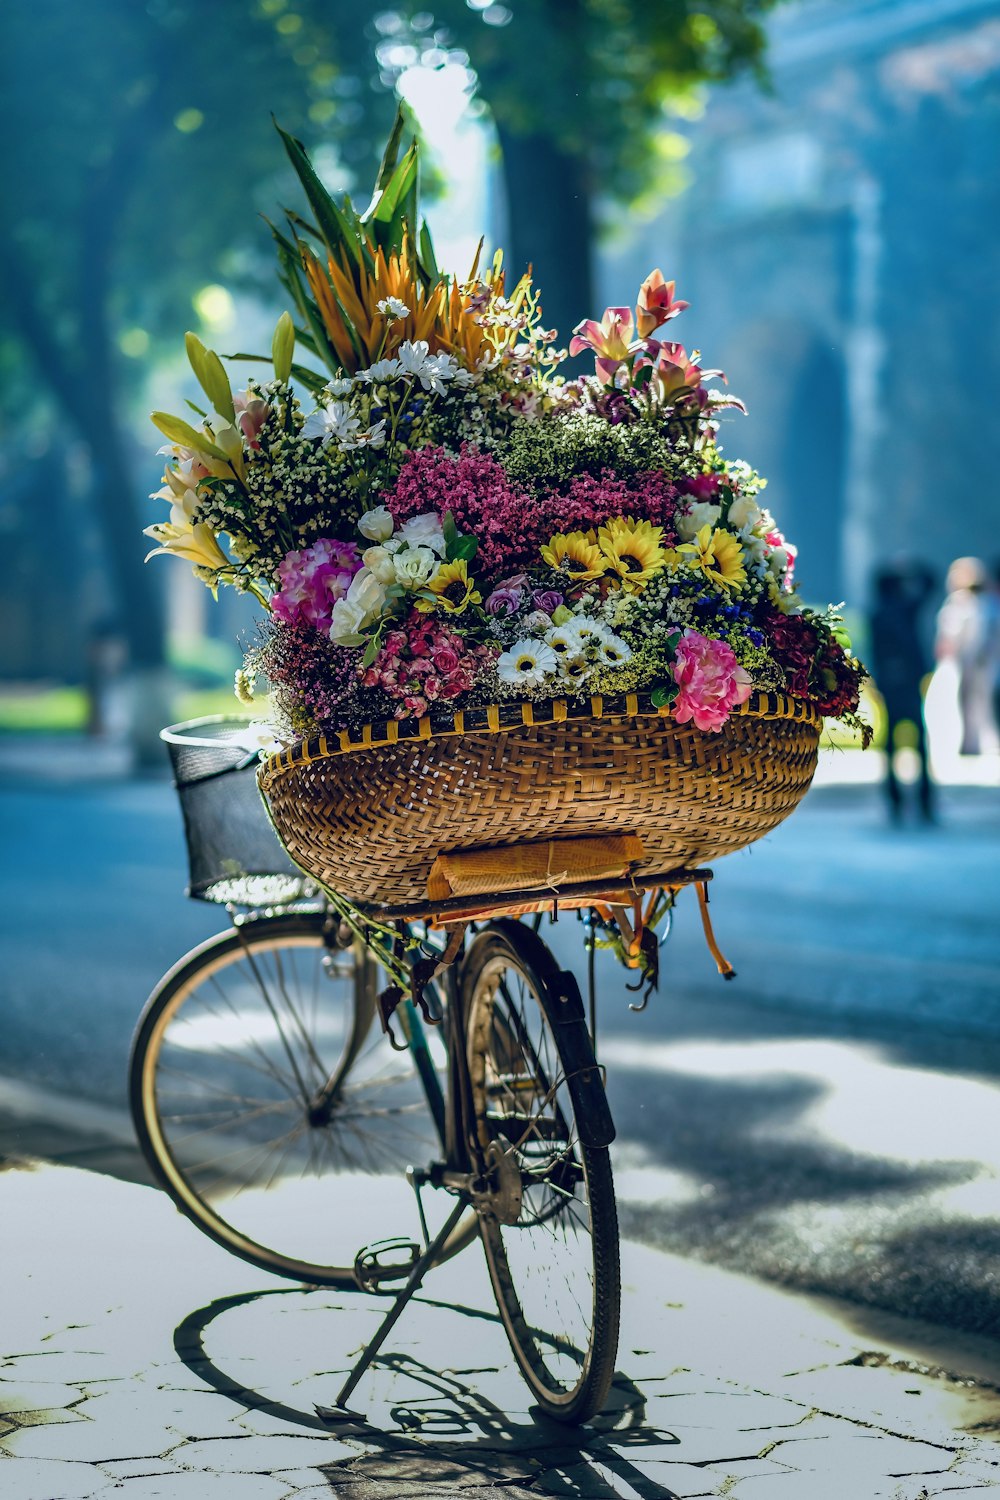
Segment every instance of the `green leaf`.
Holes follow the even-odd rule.
[[[397,110],[392,130],[386,145],[380,165],[371,202],[361,218],[362,224],[373,216],[382,195],[396,168],[400,143],[405,125],[405,113],[401,104]]]
[[[384,187],[372,217],[377,222],[386,224],[392,221],[398,210],[416,187],[418,168],[418,149],[415,141]]]
[[[448,561],[459,560],[472,561],[478,552],[478,541],[474,536],[464,535],[459,537],[452,548],[448,552]]]
[[[203,434],[182,419],[163,412],[152,412],[150,419],[158,429],[169,441],[229,463],[225,453]]]
[[[357,263],[361,264],[362,256],[357,219],[352,224],[338,207],[317,175],[301,142],[275,124],[292,165],[302,185],[316,218],[318,228],[331,254],[340,246],[344,246]]]
[[[204,420],[207,416],[207,413],[193,402],[186,398],[185,399],[185,404],[197,415]]]
[[[195,334],[189,331],[185,336],[185,344],[190,364],[198,381],[212,405],[213,410],[231,422],[235,422],[235,413],[230,383],[219,356],[213,351],[206,348]]]
[[[427,224],[425,220],[420,224],[419,241],[419,265],[422,278],[426,278],[428,284],[437,282],[440,277],[431,235]]]
[[[677,697],[679,690],[675,683],[668,686],[661,686],[655,689],[650,695],[652,704],[659,708],[668,706]]]
[[[457,539],[459,534],[453,513],[450,510],[445,512],[442,518],[442,529],[446,546],[450,547]]]
[[[290,379],[295,339],[294,324],[289,313],[285,310],[279,318],[272,340],[272,358],[276,380],[284,384]]]
[[[378,653],[379,647],[377,637],[373,636],[367,642],[362,659],[362,668],[367,668],[372,665]]]

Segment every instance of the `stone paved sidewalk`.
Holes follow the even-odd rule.
[[[385,1307],[374,1297],[302,1290],[243,1265],[204,1239],[154,1190],[71,1168],[12,1162],[0,1174],[0,1495],[5,1500],[286,1500],[427,1500],[466,1494],[473,1500],[525,1500],[539,1496],[665,1500],[728,1495],[742,1500],[919,1500],[1000,1490],[1000,1350],[973,1340],[928,1364],[920,1325],[845,1326],[843,1311],[631,1244],[623,1246],[625,1294],[618,1376],[608,1411],[587,1429],[572,1431],[534,1416],[491,1304],[480,1255],[473,1249],[429,1279],[352,1401],[368,1418],[363,1430],[331,1436],[313,1408],[330,1400]]]

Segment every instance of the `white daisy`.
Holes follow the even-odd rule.
[[[393,296],[389,296],[377,302],[377,308],[382,314],[392,321],[401,320],[409,315],[410,310],[402,300]]]
[[[376,362],[366,369],[358,372],[358,379],[370,382],[388,382],[403,373],[400,361],[394,358],[386,358]]]
[[[400,346],[398,352],[398,364],[401,374],[421,378],[429,359],[429,346],[426,340],[420,340],[413,342],[406,340]]]
[[[547,630],[544,638],[546,643],[558,656],[567,660],[579,658],[581,650],[581,642],[580,637],[575,627],[575,620],[558,626],[554,626]]]
[[[621,665],[629,660],[632,654],[631,649],[627,643],[611,631],[607,631],[602,637],[598,645],[598,659],[602,665],[614,667]]]
[[[320,438],[324,448],[333,439],[342,447],[346,444],[353,446],[354,435],[360,427],[360,419],[346,402],[334,400],[314,411],[306,420],[300,435],[306,438]]]
[[[554,675],[558,670],[558,659],[554,651],[542,641],[530,639],[521,639],[497,659],[497,671],[500,680],[503,684],[529,686],[540,684],[548,676]]]

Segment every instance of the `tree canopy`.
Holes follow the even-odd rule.
[[[626,203],[650,184],[665,102],[688,94],[695,84],[759,65],[763,46],[761,17],[774,0],[397,0],[374,14],[347,0],[156,0],[135,6],[120,0],[38,0],[8,9],[0,68],[0,118],[5,156],[0,196],[0,364],[23,363],[32,390],[41,391],[88,447],[111,576],[136,663],[156,663],[161,647],[154,587],[141,569],[138,530],[144,511],[124,453],[121,419],[126,397],[161,334],[177,340],[191,321],[191,295],[206,282],[252,280],[271,239],[255,215],[295,201],[295,190],[270,115],[302,138],[331,186],[369,185],[395,109],[393,86],[406,66],[468,65],[499,132],[510,210],[508,263],[515,274],[533,261],[547,319],[568,335],[570,322],[591,313],[589,270],[597,204]]]

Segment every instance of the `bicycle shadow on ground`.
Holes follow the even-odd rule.
[[[647,1420],[647,1397],[627,1375],[617,1372],[605,1410],[584,1428],[566,1427],[530,1406],[530,1396],[508,1353],[505,1368],[494,1362],[473,1365],[485,1326],[507,1348],[498,1315],[480,1309],[419,1298],[411,1305],[425,1321],[445,1313],[474,1325],[461,1340],[451,1336],[441,1348],[445,1360],[459,1353],[471,1361],[465,1368],[436,1368],[412,1347],[382,1353],[350,1402],[365,1414],[359,1422],[334,1427],[316,1413],[314,1403],[320,1398],[331,1404],[361,1346],[345,1348],[359,1330],[337,1340],[338,1354],[303,1376],[300,1356],[275,1378],[274,1365],[282,1360],[280,1337],[266,1346],[268,1364],[258,1380],[243,1375],[261,1356],[241,1352],[239,1345],[257,1344],[256,1326],[263,1316],[274,1326],[283,1306],[304,1315],[327,1312],[337,1322],[358,1319],[375,1327],[385,1304],[372,1297],[292,1287],[226,1296],[190,1313],[174,1331],[174,1349],[188,1371],[234,1404],[310,1434],[322,1433],[357,1452],[316,1468],[317,1485],[327,1481],[337,1495],[354,1493],[343,1485],[359,1484],[365,1495],[400,1495],[408,1484],[469,1485],[498,1485],[512,1498],[527,1493],[576,1500],[615,1500],[638,1495],[644,1500],[677,1500],[675,1492],[637,1466],[645,1456],[661,1459],[682,1440]],[[510,1393],[512,1411],[497,1404]]]

